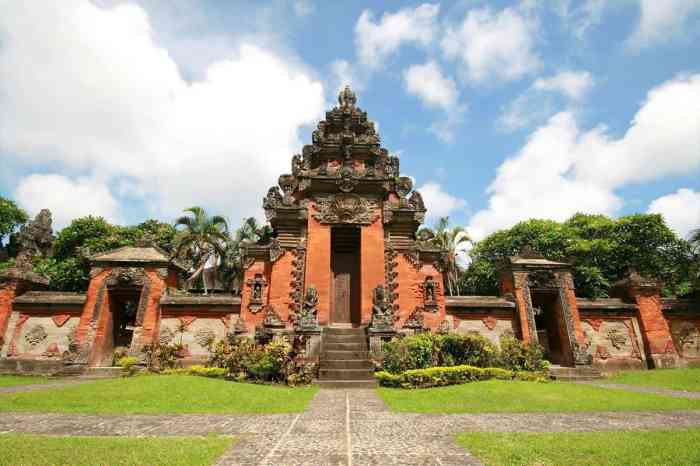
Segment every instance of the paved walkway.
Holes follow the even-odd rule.
[[[700,411],[633,412],[480,414],[392,414],[373,390],[320,390],[303,414],[290,414],[237,416],[221,415],[104,416],[59,414],[1,413],[0,418],[0,433],[18,432],[54,435],[153,436],[221,434],[236,436],[241,440],[219,460],[218,465],[392,465],[463,465],[480,464],[478,460],[455,445],[453,439],[457,433],[467,431],[520,432],[598,431],[621,430],[674,429],[700,426]]]
[[[579,382],[583,384],[591,385],[603,388],[615,389],[619,389],[643,393],[649,393],[662,395],[681,398],[696,399],[700,399],[700,392],[693,392],[655,387],[647,386],[642,386],[623,384],[610,383],[596,382],[592,381],[590,382]]]

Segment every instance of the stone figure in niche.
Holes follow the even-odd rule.
[[[393,331],[395,318],[393,305],[391,303],[387,298],[387,289],[382,285],[378,285],[373,292],[373,297],[372,318],[370,326],[371,329],[377,331]]]
[[[435,311],[437,307],[437,284],[432,276],[428,276],[425,280],[423,285],[424,299],[424,305],[427,310],[431,311]]]
[[[314,330],[318,328],[318,318],[317,318],[319,299],[317,289],[311,284],[307,289],[302,306],[299,318],[298,325],[301,330]]]
[[[251,289],[251,296],[249,306],[250,311],[253,313],[259,312],[262,307],[263,302],[264,298],[264,291],[267,284],[265,279],[262,274],[255,274],[254,278],[248,280],[247,284]]]

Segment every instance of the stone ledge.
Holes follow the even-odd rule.
[[[31,291],[15,298],[12,304],[27,305],[84,305],[86,298],[85,294],[66,292]]]
[[[612,310],[637,311],[637,304],[627,303],[620,299],[616,298],[608,298],[590,299],[578,298],[577,296],[577,305],[580,310],[599,310],[603,311]]]
[[[240,296],[228,295],[210,295],[206,296],[202,295],[164,295],[161,299],[160,304],[166,306],[238,306],[241,304],[241,300]]]
[[[515,308],[515,303],[512,302],[500,297],[494,296],[445,296],[445,306],[448,308],[503,308],[510,309]]]

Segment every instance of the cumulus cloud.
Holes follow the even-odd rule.
[[[576,104],[583,100],[595,83],[590,72],[582,71],[564,70],[550,77],[536,79],[531,86],[502,109],[498,122],[500,129],[507,131],[512,131],[541,123],[554,113],[558,102],[553,97],[562,96],[567,105]]]
[[[469,11],[460,25],[453,27],[448,27],[441,43],[441,47],[446,57],[458,61],[462,66],[463,74],[467,80],[477,83],[483,83],[497,81],[510,81],[518,79],[539,69],[541,62],[535,50],[535,45],[537,25],[536,21],[525,14],[513,8],[508,8],[495,12],[488,7]]]
[[[534,89],[546,91],[555,91],[560,93],[572,100],[577,101],[581,100],[592,87],[594,83],[591,73],[586,71],[563,71],[551,77],[547,78],[538,78],[533,85]]]
[[[74,218],[90,215],[101,216],[110,221],[119,223],[122,219],[118,203],[104,182],[90,178],[79,178],[74,180],[59,174],[33,174],[22,179],[15,190],[14,197],[22,207],[33,214],[37,213],[44,208],[50,209],[53,214],[54,229],[57,230],[68,224]]]
[[[525,219],[535,217],[562,220],[579,211],[612,215],[618,212],[623,203],[614,191],[624,185],[675,174],[689,173],[700,168],[700,116],[696,110],[700,105],[700,75],[677,77],[651,90],[623,137],[617,138],[611,137],[603,126],[584,131],[577,126],[573,112],[562,112],[554,116],[530,136],[524,147],[500,166],[496,177],[487,190],[490,195],[488,207],[478,212],[470,219],[469,230],[472,237],[476,239]]]
[[[638,49],[666,41],[683,33],[691,21],[697,20],[697,15],[700,11],[700,3],[696,0],[639,0],[640,16],[638,26],[627,42],[634,49]]]
[[[355,40],[358,50],[358,58],[361,63],[370,67],[380,67],[389,56],[397,51],[402,44],[409,43],[424,47],[428,46],[434,39],[436,32],[436,19],[439,12],[439,4],[424,3],[415,8],[403,8],[394,13],[384,13],[379,21],[374,21],[373,13],[369,10],[363,10],[355,26]]]
[[[428,220],[434,220],[441,217],[448,216],[455,211],[467,209],[467,201],[463,199],[453,196],[445,191],[439,183],[431,181],[424,184],[416,190],[421,193],[426,205]]]
[[[185,81],[167,50],[155,43],[147,14],[142,8],[129,4],[101,8],[87,1],[68,0],[60,2],[5,2],[0,4],[0,105],[0,150],[5,158],[28,168],[40,164],[58,168],[73,179],[89,173],[98,173],[106,186],[131,187],[119,191],[141,200],[157,216],[169,218],[191,204],[202,204],[233,219],[259,214],[261,196],[281,172],[288,170],[291,154],[300,147],[299,128],[318,119],[323,109],[323,88],[305,70],[258,46],[243,43],[226,58],[210,64],[201,80]]]
[[[589,29],[597,25],[601,22],[604,10],[612,3],[608,0],[561,0],[553,4],[555,13],[559,15],[564,20],[567,27],[577,39],[583,39]]]
[[[459,93],[455,82],[450,78],[443,76],[442,71],[436,61],[431,60],[422,65],[412,65],[404,71],[403,75],[405,88],[408,93],[417,97],[427,106],[441,108],[445,110],[449,110],[455,106],[459,97]]]
[[[692,231],[700,228],[700,193],[690,189],[682,188],[677,191],[658,198],[651,202],[648,209],[648,213],[657,213],[662,214],[670,228],[674,230],[682,237],[687,238]]]

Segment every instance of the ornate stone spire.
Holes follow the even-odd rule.
[[[338,101],[341,109],[354,109],[356,104],[357,98],[355,94],[351,89],[349,85],[346,85],[343,90],[339,92]]]

